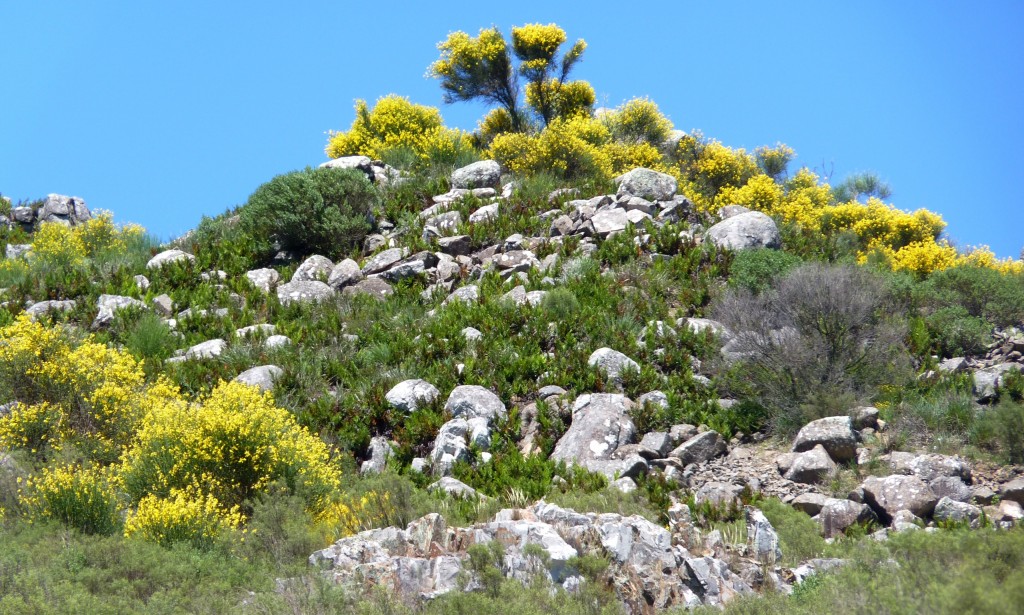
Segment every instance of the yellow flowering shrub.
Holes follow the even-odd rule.
[[[596,95],[592,86],[586,81],[572,81],[563,83],[553,78],[540,82],[529,82],[525,88],[525,97],[527,105],[537,113],[543,117],[545,113],[549,113],[551,119],[557,117],[566,118],[581,114],[588,115],[596,99]]]
[[[194,489],[173,489],[165,499],[150,494],[142,498],[134,511],[129,512],[125,521],[124,536],[140,538],[166,546],[179,542],[186,542],[198,548],[209,548],[223,532],[238,528],[243,523],[244,518],[237,505],[227,509],[211,494],[203,494]]]
[[[130,224],[119,226],[113,222],[112,214],[108,212],[101,212],[89,220],[74,227],[55,222],[42,223],[32,238],[32,261],[43,267],[52,268],[73,268],[85,264],[86,260],[107,253],[121,253],[133,242],[145,236],[145,231],[141,226]]]
[[[755,149],[754,155],[760,169],[768,176],[776,180],[785,173],[789,164],[795,156],[795,151],[786,145],[778,142],[774,147],[763,146]]]
[[[117,493],[106,472],[97,468],[67,465],[43,469],[40,473],[27,479],[20,494],[20,499],[32,519],[53,519],[87,533],[108,534],[115,532],[120,524],[120,519]]]
[[[338,470],[330,463],[326,445],[298,424],[289,412],[275,406],[271,395],[237,382],[222,382],[203,398],[192,404],[166,403],[154,406],[142,421],[133,444],[125,453],[120,474],[126,491],[134,502],[139,502],[149,494],[166,499],[175,490],[195,488],[201,493],[212,494],[225,508],[240,505],[276,480],[282,480],[305,498],[308,510],[315,513],[324,510],[334,502],[340,485]]]
[[[388,95],[378,100],[371,111],[364,100],[356,100],[356,118],[347,132],[331,132],[326,150],[327,155],[332,158],[351,155],[363,155],[377,160],[389,151],[404,148],[412,151],[422,160],[426,161],[447,151],[455,151],[470,148],[469,135],[461,131],[445,128],[438,108],[411,103],[407,98],[395,95]]]
[[[74,342],[62,329],[47,327],[22,315],[13,324],[0,330],[0,385],[4,385],[22,405],[14,412],[0,420],[0,442],[42,453],[44,443],[56,448],[71,440],[90,458],[107,463],[115,461],[133,433],[146,408],[152,404],[154,396],[172,396],[177,393],[163,380],[153,387],[146,387],[142,366],[131,354],[91,341]]]
[[[646,98],[635,98],[612,110],[600,116],[601,121],[607,125],[611,133],[616,140],[628,143],[646,143],[656,147],[661,145],[668,137],[673,125],[660,111],[656,103]]]

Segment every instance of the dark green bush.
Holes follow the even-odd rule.
[[[915,300],[929,311],[955,306],[962,308],[972,317],[982,318],[998,328],[1024,324],[1024,274],[1004,274],[989,268],[970,266],[959,266],[934,273],[915,290]]]
[[[925,321],[931,337],[934,341],[935,350],[943,357],[970,356],[984,353],[987,346],[992,340],[990,324],[982,318],[970,315],[966,309],[958,304],[938,309],[926,317]]]
[[[971,440],[976,444],[996,451],[1007,463],[1016,464],[1024,463],[1024,405],[1011,399],[1003,399],[995,406],[982,411],[971,432]]]
[[[797,256],[780,250],[764,249],[738,251],[735,255],[730,268],[729,284],[733,287],[745,288],[755,293],[760,293],[772,286],[776,280],[790,271],[803,261]]]
[[[335,258],[356,247],[371,228],[372,213],[380,200],[377,191],[362,172],[352,169],[308,168],[304,170],[277,176],[257,189],[240,212],[242,228],[252,237],[260,254],[265,258],[273,254],[275,242],[280,249],[301,255],[320,254]]]

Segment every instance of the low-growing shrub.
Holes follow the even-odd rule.
[[[53,519],[86,533],[108,535],[117,531],[121,523],[117,494],[106,473],[94,467],[59,466],[51,468],[45,468],[38,474],[26,480],[21,502],[33,518]]]
[[[781,279],[775,289],[756,295],[745,289],[736,289],[727,293],[714,307],[714,315],[732,331],[735,336],[729,348],[746,368],[740,370],[743,381],[754,388],[756,399],[773,412],[773,427],[781,433],[793,432],[815,416],[808,416],[805,406],[849,396],[868,399],[880,384],[901,381],[908,354],[903,342],[904,329],[895,306],[889,301],[883,281],[866,270],[851,266],[829,266],[814,263],[798,267]]]
[[[124,536],[141,538],[166,546],[182,541],[200,549],[209,549],[224,531],[236,528],[242,523],[243,518],[237,505],[227,511],[213,495],[198,493],[194,490],[181,490],[173,489],[168,497],[162,498],[152,495],[143,496],[135,510],[129,513],[125,521]]]
[[[729,285],[733,287],[745,288],[756,294],[771,288],[779,278],[785,275],[802,262],[800,258],[790,253],[779,250],[762,249],[738,251],[734,257],[729,270]]]
[[[308,168],[304,170],[277,176],[257,189],[240,212],[242,227],[257,245],[257,251],[264,260],[273,255],[277,248],[301,255],[320,254],[332,258],[345,254],[360,243],[371,227],[372,214],[378,203],[379,197],[377,191],[362,172],[354,169]]]

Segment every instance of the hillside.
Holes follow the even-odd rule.
[[[0,202],[4,256],[0,265],[0,612],[645,613],[708,609],[732,612],[1014,612],[1024,600],[1024,532],[1024,262],[998,259],[986,248],[960,251],[944,238],[943,218],[930,211],[905,212],[885,202],[890,189],[871,173],[834,182],[791,164],[795,152],[781,143],[748,152],[673,126],[650,99],[597,110],[589,83],[567,79],[586,43],[568,45],[557,25],[515,28],[509,44],[498,30],[450,34],[432,71],[450,102],[480,99],[494,107],[471,134],[444,126],[439,111],[393,95],[357,108],[350,130],[330,135],[323,164],[269,178],[244,204],[204,220],[194,231],[165,245],[70,196]]]

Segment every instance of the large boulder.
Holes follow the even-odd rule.
[[[620,447],[632,442],[636,435],[635,427],[629,415],[634,403],[623,395],[607,394],[590,394],[579,397],[573,405],[571,425],[564,435],[559,439],[551,456],[553,460],[582,466],[595,471],[603,471],[609,469],[608,464],[600,463],[612,460],[612,454]],[[634,465],[636,460],[631,460],[629,464]]]
[[[958,501],[948,497],[944,497],[939,500],[935,506],[933,515],[934,520],[938,522],[955,523],[968,523],[972,528],[979,526],[982,513],[982,509],[971,504]]]
[[[36,213],[37,221],[42,222],[55,222],[73,226],[91,220],[91,213],[81,197],[70,196],[55,194],[49,194],[43,204]]]
[[[452,390],[446,402],[444,409],[454,417],[470,419],[475,418],[484,418],[489,422],[504,418],[507,412],[506,406],[497,395],[488,389],[477,385],[461,385]]]
[[[747,506],[744,510],[747,533],[747,542],[754,559],[761,563],[773,565],[782,559],[779,537],[772,525],[763,512],[753,507]]]
[[[865,504],[844,499],[828,498],[818,513],[818,519],[826,538],[831,538],[840,534],[846,529],[854,524],[865,523],[874,520],[876,516],[870,507]]]
[[[343,296],[352,297],[359,295],[364,295],[372,297],[378,300],[383,300],[391,296],[394,292],[393,287],[386,281],[378,277],[374,277],[361,280],[342,289]]]
[[[145,304],[141,301],[130,297],[104,294],[99,297],[97,301],[98,312],[92,324],[92,328],[104,327],[110,324],[113,320],[116,312],[130,307],[145,308]]]
[[[398,247],[385,250],[375,255],[365,262],[362,269],[362,274],[366,276],[376,274],[391,268],[407,256],[409,252],[408,248],[401,248]]]
[[[727,444],[717,431],[709,430],[692,437],[669,453],[669,457],[679,459],[680,463],[684,466],[694,463],[702,463],[723,455],[727,452]]]
[[[853,430],[852,419],[848,416],[836,416],[819,419],[806,424],[799,432],[794,442],[792,450],[796,452],[803,452],[808,451],[821,444],[835,462],[844,463],[855,459],[858,440],[857,433]]]
[[[304,260],[296,270],[291,279],[292,282],[313,281],[326,281],[331,274],[334,267],[334,263],[324,256],[318,255],[313,255]]]
[[[730,217],[712,226],[706,233],[706,238],[717,246],[734,250],[743,250],[757,248],[768,248],[777,249],[781,248],[781,235],[775,221],[764,213],[752,211]]]
[[[621,385],[623,373],[628,370],[639,373],[640,367],[635,361],[624,354],[610,348],[604,347],[593,352],[588,359],[588,365],[595,367],[607,375],[608,379],[612,382]]]
[[[251,368],[243,372],[234,378],[234,380],[248,385],[257,387],[262,391],[267,391],[273,389],[275,381],[284,373],[282,368],[274,365],[263,365]]]
[[[213,339],[195,345],[186,350],[183,357],[188,360],[197,360],[213,358],[220,356],[227,347],[227,342],[222,339]]]
[[[1022,368],[1021,365],[1014,363],[1002,363],[978,370],[973,373],[973,390],[976,400],[983,403],[991,401],[996,398],[998,389],[1002,386],[1005,374],[1011,370],[1020,372]]]
[[[872,508],[883,522],[889,524],[896,513],[904,509],[921,518],[930,517],[939,499],[927,484],[917,476],[892,475],[884,478],[869,477],[862,484],[865,502]]]
[[[246,277],[253,286],[265,293],[269,293],[277,284],[280,278],[280,274],[276,270],[269,268],[262,268],[245,272]]]
[[[169,249],[161,252],[151,258],[147,263],[146,268],[152,270],[159,269],[168,264],[176,262],[185,261],[194,262],[195,258],[194,256],[178,249]]]
[[[381,474],[385,469],[388,458],[394,453],[393,449],[390,443],[387,439],[381,436],[376,436],[371,439],[368,451],[368,459],[361,464],[360,469],[360,474]]]
[[[348,258],[334,265],[327,278],[327,284],[335,290],[339,290],[356,283],[363,279],[362,271],[357,262],[352,259]]]
[[[794,482],[812,484],[825,482],[835,473],[837,466],[822,445],[818,444],[809,451],[794,454],[788,469],[784,474],[785,478]]]
[[[455,170],[451,176],[451,187],[456,188],[468,189],[477,188],[500,188],[501,167],[495,160],[482,160]]]
[[[324,301],[333,297],[335,293],[333,289],[325,283],[320,281],[295,281],[279,285],[276,290],[279,301],[283,305],[288,305],[294,303],[300,303]]]
[[[598,212],[587,222],[595,235],[602,237],[625,230],[630,221],[625,210],[617,208],[610,208]]]
[[[433,403],[438,397],[440,392],[434,385],[422,379],[411,379],[400,382],[386,393],[385,400],[391,405],[402,412],[411,413],[423,406]]]
[[[673,176],[641,167],[640,166],[614,179],[618,185],[617,194],[626,194],[642,198],[651,201],[671,201],[677,189],[677,181]]]
[[[1002,499],[1016,502],[1020,504],[1024,505],[1024,477],[1020,477],[1003,484],[999,490],[999,494]]]

